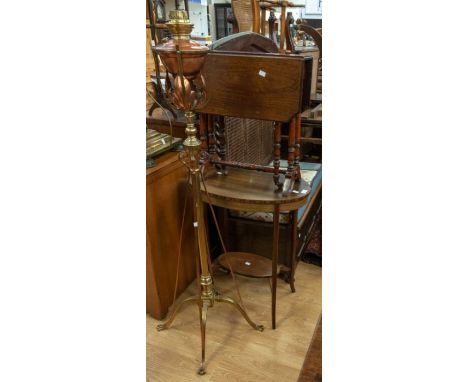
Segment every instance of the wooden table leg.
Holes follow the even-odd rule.
[[[320,53],[319,49],[318,51],[313,52],[312,55],[313,59],[312,64],[312,80],[311,93],[311,97],[317,93],[318,72]]]
[[[279,204],[274,204],[273,227],[273,243],[272,266],[272,328],[276,330],[276,301],[277,279],[277,266],[279,247]]]
[[[287,157],[288,165],[287,172],[288,170],[288,176],[292,175],[294,171],[294,164],[296,153],[296,116],[294,116],[291,120],[288,127],[289,131],[288,136],[288,153]]]
[[[301,113],[298,113],[296,118],[295,147],[295,152],[294,169],[296,177],[295,178],[296,181],[301,179],[300,166],[300,158],[301,152],[300,154],[302,137],[301,121],[301,117],[302,119]]]
[[[290,264],[291,268],[289,278],[289,282],[292,293],[295,293],[295,284],[294,286],[295,277],[294,279],[296,264],[297,239],[297,223],[298,211],[294,210],[291,214],[291,236],[290,259]]]
[[[275,122],[274,135],[274,173],[273,177],[275,185],[276,185],[278,190],[281,190],[283,185],[280,181],[280,177],[279,173],[280,169],[281,145],[281,125],[279,122]]]

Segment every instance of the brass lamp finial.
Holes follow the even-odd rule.
[[[174,39],[182,39],[186,40],[190,39],[190,34],[193,29],[193,24],[191,23],[185,10],[173,10],[169,12],[169,17],[170,21],[167,24],[169,30],[172,35]]]

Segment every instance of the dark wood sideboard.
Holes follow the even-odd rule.
[[[172,303],[175,284],[179,238],[186,190],[187,170],[179,160],[176,152],[168,152],[156,158],[156,166],[147,170],[146,177],[146,259],[147,263],[146,284],[146,301],[147,313],[157,319],[164,319]],[[184,221],[182,247],[177,295],[183,292],[190,283],[196,278],[195,247],[192,223],[192,205],[190,195],[187,204],[187,214]]]

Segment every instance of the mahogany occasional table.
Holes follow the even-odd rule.
[[[297,240],[297,210],[307,202],[307,197],[311,190],[304,180],[297,182],[295,189],[290,193],[285,195],[281,192],[275,192],[276,188],[271,174],[235,168],[230,168],[227,175],[216,174],[215,169],[210,169],[205,176],[206,191],[201,184],[202,199],[206,203],[210,201],[213,206],[244,211],[261,212],[273,212],[273,247],[272,260],[255,254],[242,252],[228,252],[220,256],[219,261],[224,268],[230,269],[226,258],[227,256],[233,272],[244,276],[262,278],[272,277],[272,328],[276,330],[276,300],[277,278],[279,271],[278,261],[279,243],[280,212],[291,212],[293,217],[292,222],[292,235],[291,267],[289,271],[289,281],[292,292],[295,292],[294,283],[296,252],[295,247]],[[208,201],[207,192],[209,197]]]

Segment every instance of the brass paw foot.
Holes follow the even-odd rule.
[[[263,332],[265,327],[262,325],[256,325],[256,330],[260,332]]]
[[[198,369],[197,374],[201,375],[205,375],[206,374],[206,370],[204,366],[202,366]]]

